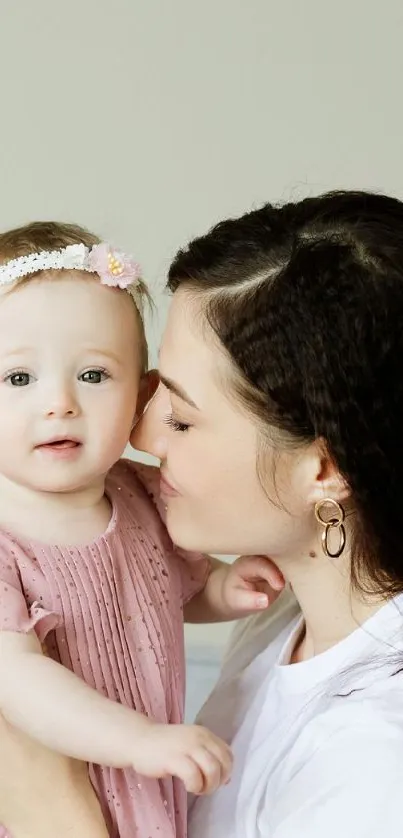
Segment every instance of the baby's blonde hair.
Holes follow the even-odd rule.
[[[42,251],[49,251],[58,250],[71,245],[82,244],[89,248],[101,242],[100,238],[86,229],[78,225],[59,222],[50,221],[48,222],[35,222],[0,234],[0,264],[4,264],[10,260]],[[140,332],[142,373],[146,371],[148,366],[148,352],[143,319],[136,308]],[[144,282],[140,280],[137,287],[138,294],[151,305],[151,296]],[[40,271],[18,280],[18,286],[33,279],[49,273],[48,271]]]

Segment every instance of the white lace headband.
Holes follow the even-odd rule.
[[[50,251],[41,251],[14,259],[0,266],[0,286],[12,284],[17,280],[31,274],[45,270],[80,270],[98,274],[102,284],[112,287],[124,289],[130,294],[141,315],[143,311],[142,298],[139,289],[141,277],[141,270],[139,264],[123,253],[115,250],[106,243],[102,242],[89,248],[82,244],[70,245],[58,250]]]

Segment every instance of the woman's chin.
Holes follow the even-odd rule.
[[[166,513],[166,524],[168,532],[173,543],[178,547],[193,552],[208,552],[208,548],[204,544],[205,540],[205,533],[199,533],[198,528],[190,526],[188,520],[184,520],[183,516],[179,515],[173,504],[168,503]]]
[[[190,523],[188,519],[185,521],[182,516],[177,514],[172,506],[168,505],[166,515],[166,526],[173,543],[178,547],[187,551],[228,556],[236,555],[236,551],[229,549],[225,549],[225,545],[220,545],[219,539],[213,540],[208,527],[201,528],[194,524]],[[206,533],[210,536],[206,539]]]

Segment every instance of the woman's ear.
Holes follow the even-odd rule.
[[[141,378],[140,382],[135,415],[133,423],[133,428],[137,424],[148,404],[153,397],[159,385],[159,375],[157,370],[154,369],[149,371]]]
[[[310,485],[310,498],[311,502],[316,503],[323,500],[324,496],[330,497],[339,502],[346,501],[350,494],[350,490],[348,485],[330,455],[326,444],[324,440],[318,439],[313,444],[312,449],[312,469]]]

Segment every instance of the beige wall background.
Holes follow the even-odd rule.
[[[2,229],[33,219],[54,218],[81,222],[136,255],[154,291],[160,316],[150,330],[151,355],[154,361],[168,302],[162,292],[165,271],[175,249],[225,215],[236,214],[270,199],[276,201],[337,187],[366,187],[403,196],[403,118],[402,114],[403,48],[403,6],[399,0],[280,0],[67,0],[1,0],[0,225]],[[222,642],[226,631],[196,629],[191,636],[193,642]]]

